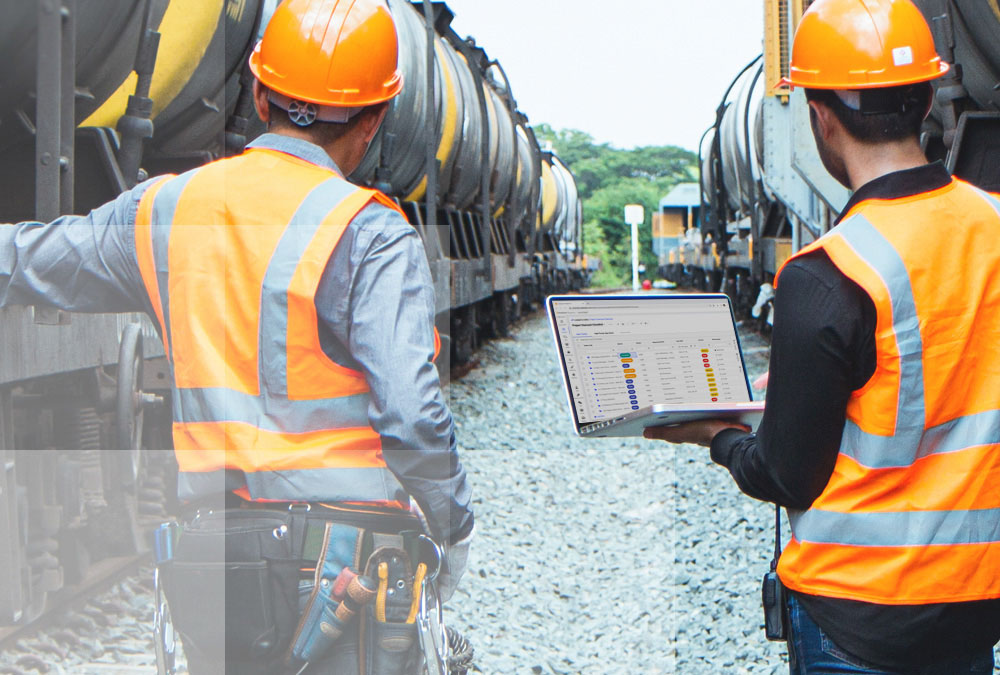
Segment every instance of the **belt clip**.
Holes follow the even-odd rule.
[[[417,536],[418,542],[426,542],[434,553],[435,559],[433,570],[428,572],[425,577],[425,581],[430,582],[435,581],[441,570],[443,559],[443,553],[441,547],[430,537],[422,533]]]
[[[174,546],[179,534],[180,527],[175,521],[171,521],[160,524],[154,532],[154,554],[155,564],[159,566],[164,563],[169,562],[174,557]]]
[[[300,511],[307,513],[311,511],[312,505],[308,503],[297,502],[289,504],[288,509],[289,512],[293,512]]]

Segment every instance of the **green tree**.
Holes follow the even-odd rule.
[[[698,180],[697,154],[674,146],[650,146],[624,150],[596,141],[587,133],[577,130],[556,130],[546,124],[540,124],[533,129],[542,146],[549,142],[553,150],[574,174],[583,205],[585,254],[602,259],[603,269],[591,282],[598,287],[613,287],[629,284],[631,279],[631,246],[630,227],[624,223],[624,205],[629,204],[642,204],[646,212],[645,222],[639,227],[641,260],[646,265],[647,277],[654,277],[658,261],[652,250],[651,221],[661,198],[677,183]]]

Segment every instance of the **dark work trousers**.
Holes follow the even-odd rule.
[[[992,648],[987,648],[978,653],[966,655],[940,662],[923,665],[917,669],[905,670],[887,669],[866,662],[841,649],[812,619],[793,594],[789,593],[787,602],[789,622],[789,645],[790,675],[839,675],[852,674],[875,675],[943,675],[992,674],[994,663]]]

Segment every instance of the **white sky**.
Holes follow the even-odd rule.
[[[486,0],[446,0],[456,16],[452,26],[463,37],[470,35],[506,70],[515,99],[532,124],[546,122],[556,128],[578,129],[622,149],[646,145],[675,145],[696,151],[701,134],[713,123],[716,108],[730,81],[761,49],[763,30],[763,2],[756,0]]]

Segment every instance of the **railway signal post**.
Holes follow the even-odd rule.
[[[632,267],[632,291],[639,291],[639,248],[638,227],[644,220],[644,207],[641,205],[632,204],[624,206],[624,215],[626,224],[631,225]]]

